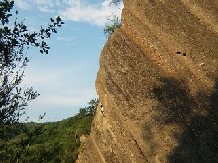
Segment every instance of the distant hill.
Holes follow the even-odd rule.
[[[18,162],[33,163],[71,163],[76,161],[80,146],[80,137],[83,135],[87,135],[90,133],[90,129],[93,118],[94,117],[96,108],[98,104],[98,99],[94,99],[90,101],[88,106],[80,109],[79,114],[75,115],[74,117],[70,117],[64,120],[56,122],[38,123],[31,122],[22,124],[16,124],[16,131],[12,137],[10,141],[9,147],[7,147],[7,150],[11,150],[11,152],[8,152],[8,160],[4,160],[4,163],[10,162],[10,154],[12,153],[16,155],[16,150],[21,148],[16,147],[17,141],[19,145],[27,139],[27,135],[31,135],[31,132],[38,129],[40,133],[38,137],[31,142],[29,146],[22,151],[22,154],[18,160]]]

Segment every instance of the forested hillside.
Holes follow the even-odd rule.
[[[98,99],[94,99],[89,102],[87,107],[80,109],[79,114],[61,121],[56,122],[38,123],[31,122],[22,124],[23,123],[15,124],[16,131],[13,132],[13,135],[11,135],[11,139],[7,145],[7,156],[0,160],[0,162],[3,161],[4,163],[11,162],[14,157],[19,158],[17,161],[19,162],[34,163],[66,163],[70,163],[74,162],[77,158],[78,152],[80,145],[80,141],[79,139],[81,135],[86,135],[90,133],[90,129],[91,123],[93,119],[97,105],[99,100]],[[27,148],[23,149],[21,156],[16,156],[16,153],[21,153],[16,151],[21,149],[17,146],[23,143],[26,144],[29,138],[30,137],[35,137],[31,143],[30,141]],[[31,133],[36,133],[39,135],[31,135]],[[35,132],[36,129],[39,132]]]

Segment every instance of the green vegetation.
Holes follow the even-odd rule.
[[[89,134],[90,130],[90,125],[94,116],[96,107],[98,102],[98,99],[91,100],[88,107],[84,108],[81,108],[79,114],[75,116],[59,122],[47,123],[19,123],[20,116],[24,115],[29,103],[30,102],[40,95],[31,87],[27,88],[22,87],[21,85],[24,75],[25,68],[26,68],[30,61],[28,51],[31,46],[39,49],[39,53],[48,54],[50,48],[46,42],[51,36],[53,34],[58,32],[57,28],[62,26],[64,24],[59,16],[56,19],[50,18],[50,22],[47,27],[40,27],[38,31],[30,32],[25,24],[23,20],[18,19],[18,10],[13,13],[14,1],[12,0],[0,0],[0,163],[42,163],[46,163],[71,162],[75,161],[78,153],[78,149],[80,145],[79,137],[84,134]],[[39,117],[42,119],[44,115]]]
[[[0,0],[0,162],[18,162],[28,154],[28,148],[36,139],[42,132],[42,127],[38,126],[32,131],[28,133],[24,125],[20,124],[19,121],[20,116],[24,115],[29,103],[40,95],[35,91],[34,91],[32,87],[28,88],[24,88],[20,86],[24,76],[24,72],[29,62],[28,49],[31,47],[39,48],[39,52],[48,54],[48,50],[50,49],[45,40],[49,39],[53,33],[57,33],[57,28],[62,26],[64,24],[59,16],[55,19],[50,18],[50,24],[45,28],[41,27],[38,31],[30,32],[29,31],[23,20],[20,21],[17,16],[18,16],[18,10],[13,13],[14,1],[12,0]],[[21,130],[23,134],[20,135],[20,139],[16,138],[15,137]]]
[[[106,24],[104,29],[104,33],[106,37],[107,38],[108,38],[113,34],[115,30],[121,27],[122,23],[122,22],[118,16],[113,14],[111,15],[110,15],[108,19],[109,23]],[[122,1],[123,0],[111,0],[109,4],[109,5],[113,4],[117,6],[119,10],[120,8],[118,6]]]
[[[111,0],[109,4],[114,4],[118,6],[122,1],[123,0]]]
[[[17,153],[15,152],[21,148],[16,146],[22,142],[26,143],[29,139],[30,135],[36,130],[41,133],[27,146],[21,153],[20,157],[16,161],[24,163],[56,163],[70,163],[74,162],[77,158],[78,152],[80,145],[80,141],[79,139],[81,135],[86,135],[90,133],[91,123],[95,114],[95,111],[99,101],[98,99],[92,99],[85,108],[81,108],[79,114],[64,120],[57,122],[40,123],[36,123],[32,122],[23,124],[16,124],[16,132],[13,136],[8,142],[6,150],[11,152],[7,152],[7,156],[3,161],[1,158],[0,162],[8,163],[14,161],[10,160],[15,156],[11,155]]]
[[[107,23],[104,29],[104,33],[108,39],[112,34],[113,34],[116,29],[120,28],[122,23],[120,19],[115,15],[111,15],[108,19],[110,22],[111,23]]]

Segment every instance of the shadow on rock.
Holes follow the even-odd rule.
[[[185,81],[181,80],[180,81],[173,78],[166,78],[164,77],[160,79],[161,85],[153,89],[154,96],[158,101],[159,103],[154,109],[155,114],[153,114],[151,122],[145,124],[144,133],[143,138],[151,144],[150,149],[150,154],[155,155],[155,151],[158,145],[154,140],[155,133],[151,130],[156,127],[161,129],[162,127],[173,124],[180,126],[183,130],[182,134],[174,134],[174,138],[177,140],[178,144],[172,151],[168,156],[168,163],[218,163],[218,126],[217,128],[218,121],[218,79],[214,88],[214,92],[209,96],[205,94],[200,92],[196,97],[191,96],[190,91]],[[206,110],[207,114],[201,116],[200,111],[202,110],[202,106]]]
[[[192,118],[191,122],[185,125],[185,130],[184,132],[179,140],[179,145],[178,147],[174,149],[172,154],[168,156],[169,163],[217,163],[218,161],[218,125],[217,127],[218,121],[218,80],[216,80],[216,82],[213,94],[209,97],[209,106],[207,106],[207,112],[208,112],[207,116],[196,116]]]
[[[160,103],[160,105],[155,108],[155,111],[159,112],[158,117],[154,117],[158,122],[159,123],[164,124],[175,123],[179,123],[184,124],[185,120],[185,116],[186,118],[191,112],[192,108],[197,106],[197,105],[191,95],[189,90],[186,86],[185,82],[183,81],[177,81],[176,79],[172,78],[167,78],[163,77],[160,81],[162,84],[161,86],[153,89],[154,94],[157,99]]]

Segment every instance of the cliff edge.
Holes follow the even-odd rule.
[[[218,163],[218,18],[218,0],[209,1],[189,0],[124,0],[124,8],[122,12],[122,27],[116,31],[107,41],[102,51],[100,58],[100,67],[96,81],[96,89],[102,104],[98,106],[96,115],[92,123],[90,136],[81,138],[82,146],[77,162],[84,163]],[[103,106],[103,115],[100,110]]]

